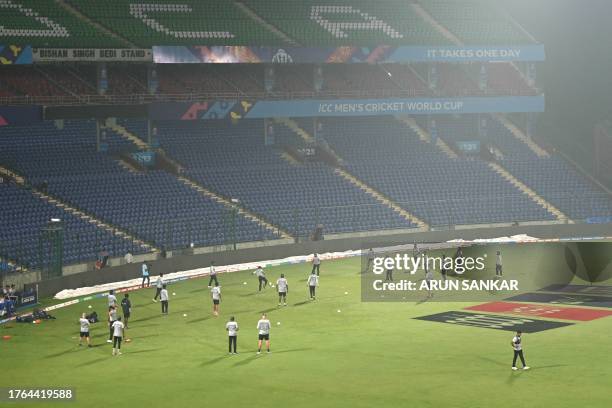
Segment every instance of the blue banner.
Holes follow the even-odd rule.
[[[281,64],[296,63],[386,63],[417,62],[460,62],[539,61],[545,61],[545,53],[543,44],[516,46],[392,46],[358,47],[351,46],[335,47],[284,47],[286,48],[255,46],[153,46],[153,57],[155,63],[277,63]]]
[[[205,101],[193,103],[173,102],[152,103],[149,107],[149,117],[156,120],[193,120],[226,119],[237,120],[253,118],[298,117],[355,116],[393,115],[404,114],[451,114],[474,113],[544,112],[545,100],[543,96],[495,97],[467,97],[461,98],[365,99],[313,100],[273,100]]]
[[[455,98],[377,99],[355,100],[298,100],[276,101],[258,101],[244,117],[249,118],[282,117],[340,116],[359,116],[409,114],[446,114],[479,113],[538,112],[543,112],[545,103],[544,96],[528,96],[524,97],[477,97]]]
[[[33,64],[33,54],[31,46],[27,45],[26,46],[12,45],[0,45],[0,65],[16,65]]]
[[[42,106],[0,106],[0,126],[3,126],[13,124],[27,124],[42,121],[42,114],[43,110]]]

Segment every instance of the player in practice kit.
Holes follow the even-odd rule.
[[[270,322],[268,319],[266,314],[264,313],[261,317],[257,324],[258,336],[258,350],[257,354],[261,354],[261,349],[264,339],[266,343],[267,353],[270,353],[270,341],[269,337],[271,326]]]
[[[523,353],[522,346],[522,331],[517,331],[511,342],[511,345],[514,351],[514,354],[512,366],[512,370],[517,371],[516,363],[517,357],[519,357],[523,366],[523,370],[528,370],[530,367],[526,365]]]
[[[286,279],[284,274],[281,274],[280,278],[278,279],[276,284],[279,297],[278,304],[278,306],[281,306],[281,302],[284,306],[287,306],[287,301],[286,299],[288,291],[288,284],[287,279]]]

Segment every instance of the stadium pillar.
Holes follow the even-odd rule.
[[[148,120],[147,121],[147,143],[150,147],[152,144],[152,134],[157,132],[157,131],[152,121],[150,119]]]
[[[264,85],[266,92],[272,92],[275,86],[275,70],[273,66],[270,65],[265,68],[264,73]]]
[[[157,93],[159,84],[157,72],[156,68],[154,64],[149,64],[147,67],[147,88],[149,93],[153,95]]]
[[[108,88],[108,77],[107,68],[105,63],[99,63],[97,66],[97,90],[100,95],[104,95],[106,92]]]

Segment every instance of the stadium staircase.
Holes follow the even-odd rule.
[[[240,1],[234,1],[235,6],[263,27],[275,35],[279,37],[284,41],[289,44],[293,46],[300,46],[300,44],[291,38],[286,34],[265,20],[246,4]]]
[[[291,154],[286,151],[284,151],[279,153],[280,157],[287,162],[292,165],[299,165],[300,163],[299,161],[294,158]]]
[[[73,15],[79,19],[94,27],[97,30],[111,37],[115,40],[123,44],[128,48],[138,48],[138,46],[98,23],[94,21],[82,13],[64,0],[55,0],[56,3],[68,13]]]
[[[512,121],[505,116],[501,114],[493,114],[494,119],[496,119],[506,127],[514,137],[520,141],[528,146],[538,157],[543,158],[548,158],[549,154],[516,126]]]
[[[414,215],[410,213],[386,197],[381,193],[345,170],[340,168],[335,169],[335,173],[355,185],[378,201],[385,205],[408,221],[423,229],[427,229],[430,227],[426,223]]]
[[[460,39],[456,37],[453,33],[441,24],[424,8],[418,3],[414,2],[409,5],[414,9],[415,13],[428,23],[437,31],[444,37],[449,41],[455,45],[463,45]]]
[[[140,175],[144,174],[143,172],[125,160],[121,158],[120,158],[116,160],[119,165],[120,166],[127,171],[133,174]]]
[[[126,128],[116,123],[108,124],[103,127],[112,130],[126,140],[130,141],[137,147],[142,150],[148,149],[149,148],[148,144],[144,141],[137,135]]]
[[[0,166],[0,175],[2,175],[10,179],[14,179],[17,184],[23,185],[25,182],[24,178],[11,170],[8,169],[2,166]]]
[[[414,118],[409,117],[405,116],[396,116],[396,119],[410,127],[418,136],[420,140],[426,143],[431,143],[432,141],[431,135],[428,132],[418,125]],[[449,158],[454,159],[458,157],[458,156],[448,145],[445,141],[440,138],[437,138],[435,145],[437,147]]]
[[[9,169],[2,166],[0,166],[0,173],[13,179],[19,185],[24,188],[28,187],[33,194],[42,200],[47,202],[52,205],[81,219],[96,226],[96,227],[110,232],[116,236],[136,243],[148,252],[157,252],[160,250],[154,247],[150,244],[134,236],[133,236],[117,227],[104,222],[91,215],[85,213],[77,208],[73,207],[59,199],[39,190],[35,188],[26,186],[25,179]]]
[[[491,169],[497,173],[517,188],[526,195],[533,201],[552,214],[560,221],[566,221],[569,223],[573,223],[566,214],[565,214],[526,185],[505,169],[500,165],[493,162],[489,162],[488,165]]]
[[[295,121],[289,118],[274,118],[275,122],[284,125],[290,129],[303,139],[305,143],[311,144],[315,143],[315,138],[305,130]],[[330,146],[326,146],[325,150],[332,155],[335,160],[339,163],[343,163],[342,159]]]
[[[234,202],[216,194],[195,181],[182,175],[177,177],[178,180],[187,186],[193,189],[204,196],[228,207],[235,209],[238,214],[244,216],[244,217],[257,223],[272,233],[277,233],[284,239],[293,241],[291,234],[278,226],[270,223],[259,216],[251,212]]]

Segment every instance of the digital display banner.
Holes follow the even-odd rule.
[[[206,101],[194,103],[170,102],[153,103],[149,107],[149,118],[156,120],[191,120],[230,119],[234,120],[279,117],[314,117],[337,116],[365,116],[411,114],[443,114],[521,112],[544,112],[545,96],[524,96],[522,97],[468,97],[464,98],[364,99],[314,100],[264,100]]]
[[[31,46],[27,45],[0,45],[0,65],[17,65],[32,64],[33,60],[33,55]]]
[[[545,61],[544,45],[539,44],[534,45],[512,46],[390,46],[362,47],[349,46],[335,47],[284,47],[286,48],[255,46],[153,46],[153,58],[155,63],[277,63],[281,64],[294,63],[390,63],[413,62],[477,62],[526,61]]]

